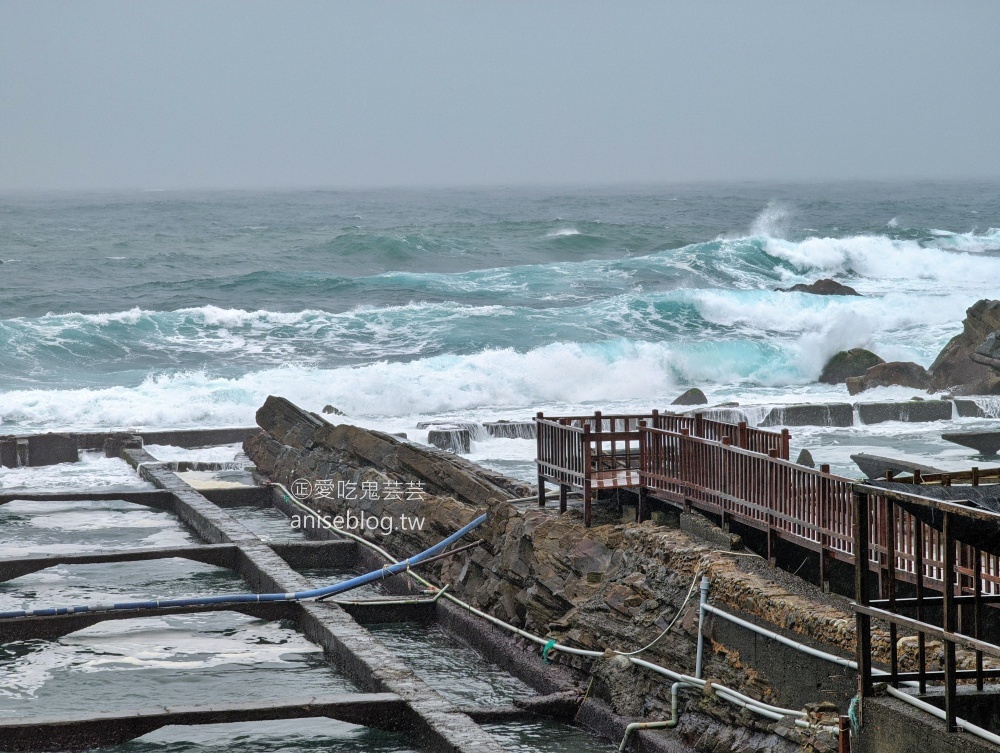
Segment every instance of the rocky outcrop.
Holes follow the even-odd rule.
[[[942,433],[942,439],[973,449],[985,456],[992,456],[1000,453],[1000,432],[995,431],[979,432],[964,432]]]
[[[795,461],[796,464],[815,469],[816,465],[812,455],[808,449],[802,449],[799,453]]]
[[[367,467],[422,480],[428,493],[453,495],[471,505],[484,505],[493,500],[529,496],[534,492],[531,487],[475,465],[454,454],[435,451],[406,442],[394,436],[345,424],[333,425],[316,415],[302,410],[284,398],[269,396],[256,415],[258,424],[277,444],[257,445],[260,435],[249,440],[264,464],[259,466],[264,473],[276,461],[266,453],[283,447],[312,452],[318,448],[349,453],[352,468]],[[317,475],[321,480],[329,477]]]
[[[863,376],[869,368],[885,363],[884,359],[872,352],[862,348],[855,348],[845,351],[841,351],[831,357],[824,367],[817,381],[829,384],[837,384],[844,383],[848,378]]]
[[[920,365],[913,362],[888,362],[879,364],[868,369],[863,376],[845,379],[849,394],[854,395],[866,390],[882,386],[900,386],[924,390],[928,389],[931,384],[931,378],[927,369]]]
[[[988,339],[990,335],[1000,330],[1000,300],[984,300],[979,301],[967,310],[967,315],[963,323],[963,331],[949,342],[937,357],[930,368],[933,388],[938,389],[961,386],[972,386],[1000,376],[991,366],[973,360],[972,356]],[[967,394],[977,394],[972,392],[963,391]]]
[[[363,532],[399,557],[420,551],[487,509],[490,518],[476,533],[484,542],[471,552],[430,564],[424,571],[476,606],[524,629],[568,644],[601,651],[610,646],[624,651],[647,644],[673,622],[671,631],[642,654],[645,659],[688,672],[693,667],[697,632],[697,596],[688,598],[701,573],[710,577],[713,603],[844,653],[853,651],[854,617],[832,600],[808,596],[809,589],[766,578],[767,567],[745,557],[736,558],[679,529],[646,522],[583,527],[580,513],[573,509],[563,515],[531,505],[521,507],[505,501],[518,485],[508,480],[509,490],[491,474],[461,459],[361,428],[317,423],[305,411],[294,421],[294,405],[272,397],[257,416],[267,431],[248,439],[244,447],[260,472],[287,485],[297,478],[343,479],[354,483],[421,482],[430,494],[423,500],[377,495],[356,501],[328,498],[311,500],[312,507],[340,515],[349,509],[377,516],[426,518],[423,528],[399,530],[387,537],[374,530]],[[616,713],[649,719],[670,715],[670,682],[610,655],[597,659],[556,655],[552,660],[584,669],[595,678],[592,693],[610,702]],[[713,698],[688,695],[680,732],[700,752],[717,748],[701,744],[707,728],[696,734],[695,727],[706,719],[718,733],[738,740],[755,736],[754,749],[771,750],[765,736],[781,750],[797,734],[756,720],[742,719],[733,708]],[[769,671],[783,663],[748,667],[746,656],[713,641],[706,655],[705,672],[711,677],[757,697],[794,705],[829,698],[824,677],[809,681],[808,698],[791,699],[768,678]],[[887,649],[887,639],[879,634],[874,641],[881,659]],[[814,749],[830,750],[828,739]]]
[[[1000,331],[990,334],[984,342],[970,356],[973,361],[989,367],[1000,374]]]
[[[698,388],[691,388],[675,399],[671,404],[674,405],[700,405],[707,404],[708,400],[703,391]]]
[[[825,278],[816,281],[810,284],[797,284],[785,289],[781,288],[776,289],[779,292],[801,292],[819,295],[858,296],[862,295],[854,289],[829,278]]]

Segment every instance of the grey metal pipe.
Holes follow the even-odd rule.
[[[704,643],[704,618],[706,610],[710,581],[707,575],[702,577],[700,588],[700,594],[698,628],[696,659],[695,678],[702,679]]]

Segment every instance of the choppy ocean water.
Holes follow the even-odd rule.
[[[536,411],[627,411],[663,407],[688,386],[700,386],[712,400],[756,404],[847,399],[846,389],[814,382],[828,356],[845,347],[868,346],[886,358],[930,363],[977,299],[1000,297],[1000,184],[894,184],[682,186],[648,189],[223,193],[7,194],[0,202],[0,433],[140,427],[177,428],[249,424],[267,394],[280,394],[316,411],[331,402],[359,423],[420,436],[415,423],[437,417],[479,420],[527,418]],[[84,711],[94,697],[100,709],[139,706],[147,695],[201,703],[237,687],[283,695],[350,689],[351,683],[294,628],[227,614],[106,623],[58,640],[9,643],[0,656],[0,709],[9,716]],[[0,510],[0,555],[191,543],[190,535],[172,517],[121,502],[74,504],[16,502]],[[0,584],[0,601],[11,606],[105,601],[117,595],[141,596],[240,591],[244,585],[220,569],[172,559],[123,570],[109,566],[62,566]],[[405,739],[325,719],[166,729],[120,747],[121,751],[304,750],[413,750]],[[850,473],[849,452],[893,450],[945,466],[972,464],[966,450],[939,440],[948,423],[793,429],[793,447],[808,446],[818,460]],[[419,626],[376,631],[434,687],[502,702],[525,691],[512,677],[483,671],[480,659]],[[124,463],[87,453],[80,464],[0,470],[0,487],[43,489],[140,486]],[[558,724],[527,723],[495,727],[506,749],[549,752],[605,749],[594,739]],[[530,479],[534,446],[529,440],[475,442],[472,458]],[[864,298],[824,298],[773,290],[831,276],[862,291]],[[229,460],[238,447],[207,450],[153,449],[160,459]],[[286,536],[285,525],[262,514],[244,518],[265,539]],[[865,396],[907,398],[914,392],[895,389]]]
[[[437,416],[478,420],[527,418],[535,412],[645,409],[664,406],[688,386],[700,386],[713,401],[735,400],[745,404],[847,399],[846,389],[814,382],[828,356],[846,347],[867,346],[886,358],[929,363],[960,326],[966,308],[980,298],[1000,296],[1000,183],[716,185],[574,190],[513,189],[345,192],[215,193],[5,194],[0,204],[0,433],[66,429],[247,425],[267,394],[280,394],[315,410],[332,403],[361,424],[412,432],[416,422]],[[921,457],[953,452],[946,444],[927,441],[925,427],[895,425],[862,432],[796,430],[792,444],[831,448],[818,458],[840,467],[848,446],[896,444]],[[531,442],[497,439],[476,446],[474,456],[522,475],[530,475]],[[863,298],[819,297],[773,289],[831,276],[863,293]],[[910,390],[880,390],[867,397],[910,397]]]

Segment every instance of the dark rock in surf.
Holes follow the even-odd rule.
[[[698,388],[691,388],[674,400],[671,405],[700,405],[707,404],[708,400],[703,391]]]
[[[1000,330],[1000,300],[988,300],[984,299],[977,302],[967,310],[967,315],[963,323],[963,331],[954,337],[942,350],[929,369],[932,376],[932,388],[937,389],[964,386],[963,394],[976,394],[970,388],[1000,375],[989,365],[973,360],[972,355],[989,340],[990,335]]]
[[[847,378],[846,383],[849,392],[852,396],[866,390],[881,386],[900,386],[925,390],[930,387],[931,379],[928,370],[922,366],[913,362],[885,362],[867,369],[863,376]]]
[[[322,410],[322,414],[330,414],[342,416],[346,415],[344,412],[332,405],[326,405]]]
[[[900,459],[881,456],[864,453],[858,453],[850,456],[869,480],[885,478],[888,472],[895,474],[913,474],[914,470],[918,470],[924,474],[934,474],[943,472],[937,468]]]
[[[798,455],[795,461],[796,464],[811,468],[815,468],[815,462],[810,452],[806,449],[802,449]]]
[[[800,292],[818,295],[861,296],[857,291],[849,286],[844,285],[828,278],[824,278],[816,281],[810,284],[797,284],[787,289],[781,288],[776,289],[779,292]]]
[[[823,369],[818,381],[823,383],[832,384],[844,383],[848,378],[863,376],[868,369],[886,362],[882,358],[870,351],[862,348],[854,348],[849,350],[839,352],[829,359]]]

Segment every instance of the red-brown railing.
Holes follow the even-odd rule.
[[[670,427],[713,439],[727,438],[735,444],[755,452],[773,451],[787,460],[789,449],[789,435],[787,429],[779,433],[749,428],[744,423],[732,424],[706,419],[700,414],[689,416],[662,414],[655,410],[647,414],[604,414],[600,412],[584,416],[545,417],[541,412],[535,417],[537,442],[538,498],[540,506],[545,504],[545,482],[559,484],[560,510],[565,513],[569,488],[581,489],[584,497],[584,515],[586,526],[591,524],[591,494],[598,489],[633,488],[640,486],[640,430],[643,426]]]
[[[726,438],[734,446],[766,455],[775,450],[779,458],[788,460],[790,436],[787,429],[776,432],[749,427],[745,421],[734,424],[705,418],[701,413],[690,415],[658,414],[654,410],[654,416],[648,425],[652,428],[660,429],[681,433],[685,431],[693,436],[721,442]]]
[[[776,540],[784,539],[819,553],[822,585],[829,585],[829,563],[833,559],[854,563],[854,495],[859,485],[849,479],[829,474],[827,465],[818,471],[777,458],[773,451],[769,457],[732,446],[726,437],[721,443],[660,429],[640,429],[641,477],[639,517],[648,515],[644,498],[647,494],[687,509],[696,509],[719,516],[724,529],[732,519],[766,533],[768,558],[773,558]],[[937,504],[920,495],[891,492],[877,487],[864,487],[869,497],[869,537],[870,567],[879,573],[879,593],[888,593],[889,583],[899,579],[913,583],[919,570],[925,583],[942,584],[943,548],[940,532],[921,522],[912,514],[900,508],[890,515],[889,497],[903,497],[918,505]],[[982,554],[979,577],[985,594],[1000,593],[1000,557]],[[972,547],[960,547],[956,570],[963,579],[962,588],[971,589],[978,555]]]

